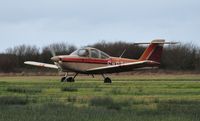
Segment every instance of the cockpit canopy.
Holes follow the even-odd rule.
[[[76,55],[82,57],[97,58],[102,59],[106,59],[110,57],[110,56],[103,52],[97,49],[88,47],[86,48],[79,49],[70,54],[71,55]]]

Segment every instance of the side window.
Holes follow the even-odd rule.
[[[94,58],[99,58],[99,54],[98,50],[92,49],[91,50],[91,57]]]
[[[110,57],[106,54],[102,52],[101,53],[101,59],[106,59]]]
[[[82,57],[89,57],[89,51],[85,49],[81,49],[78,51],[78,55]]]

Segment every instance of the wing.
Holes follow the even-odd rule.
[[[35,66],[48,68],[59,69],[58,66],[51,64],[42,63],[38,62],[31,61],[27,61],[23,63],[25,64]]]
[[[103,67],[93,68],[86,71],[86,73],[100,74],[107,73],[111,73],[122,72],[131,71],[135,69],[143,68],[148,67],[153,67],[158,66],[161,64],[153,61],[146,60],[144,61],[134,62],[122,64],[116,65],[105,66]]]

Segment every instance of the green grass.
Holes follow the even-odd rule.
[[[37,88],[29,88],[25,87],[27,88],[21,87],[8,87],[7,90],[8,92],[21,93],[40,93],[43,91],[41,89]]]
[[[121,110],[123,108],[131,107],[131,101],[127,100],[119,101],[114,101],[112,98],[108,97],[95,97],[91,99],[90,102],[90,106],[101,107],[108,108],[106,109]]]
[[[85,77],[79,77],[75,83],[60,83],[59,77],[35,77],[37,76],[29,77],[0,77],[0,121],[63,121],[67,120],[74,121],[128,121],[200,121],[200,75],[143,75],[132,76],[117,76],[113,78],[113,84],[104,84],[101,79],[93,79]]]
[[[0,98],[0,103],[1,107],[3,105],[24,105],[28,103],[28,102],[27,98],[22,97],[10,96],[3,96],[1,97]]]

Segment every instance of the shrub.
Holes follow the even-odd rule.
[[[77,101],[77,97],[75,96],[68,96],[67,101],[70,102],[76,102]]]
[[[9,96],[2,96],[4,97],[0,97],[0,105],[24,105],[28,103],[28,99],[24,97]]]
[[[63,87],[62,86],[61,91],[63,91],[76,92],[78,91],[78,88],[74,87]]]
[[[117,88],[113,88],[110,92],[111,94],[118,95],[122,94],[124,93],[120,90],[122,89]]]
[[[95,87],[94,90],[96,92],[101,92],[102,90],[103,89],[99,87]]]
[[[93,106],[103,106],[113,103],[113,99],[108,97],[103,98],[99,97],[95,97],[90,100],[90,105]]]
[[[110,109],[119,110],[123,108],[121,107],[126,107],[131,106],[131,105],[130,101],[126,100],[128,101],[115,102],[112,98],[108,97],[95,97],[90,100],[90,104],[91,106],[102,107],[107,107],[105,108]]]

